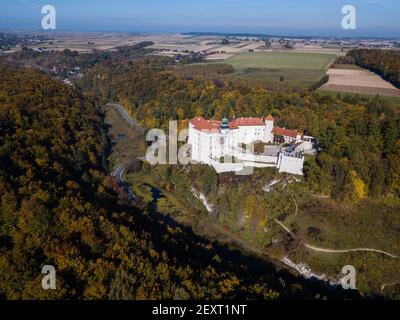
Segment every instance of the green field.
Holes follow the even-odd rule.
[[[233,65],[236,69],[257,68],[280,69],[318,70],[323,70],[327,69],[335,55],[330,54],[310,53],[288,52],[266,52],[264,53],[240,53],[226,60],[225,63]]]
[[[317,92],[325,95],[329,95],[335,97],[335,98],[339,96],[343,97],[348,96],[356,96],[370,99],[374,99],[376,96],[373,95],[361,94],[352,93],[335,91],[331,91],[319,89]],[[382,96],[378,96],[383,100],[388,101],[396,105],[400,105],[400,97]]]
[[[332,54],[289,52],[266,52],[262,53],[240,53],[228,59],[220,62],[231,65],[236,69],[235,76],[248,79],[267,80],[275,80],[280,81],[282,76],[285,81],[304,84],[311,84],[317,81],[323,76],[336,56]]]

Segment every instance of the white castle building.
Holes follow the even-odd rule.
[[[271,115],[265,118],[236,118],[229,122],[226,118],[221,121],[207,120],[201,117],[197,117],[189,121],[189,142],[192,152],[192,160],[201,163],[212,165],[218,173],[240,171],[247,167],[256,167],[260,168],[273,167],[278,168],[280,172],[285,172],[303,176],[304,152],[313,150],[312,137],[307,137],[295,130],[291,130],[274,126],[274,119]],[[251,145],[253,143],[259,143],[270,144],[265,149],[264,153],[260,154],[256,154],[243,147],[245,145]],[[290,144],[290,147],[280,148],[282,144]],[[226,161],[227,156],[231,161]]]

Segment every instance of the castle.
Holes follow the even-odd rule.
[[[271,115],[265,118],[236,118],[231,121],[225,118],[221,121],[211,120],[206,120],[201,117],[197,117],[189,121],[189,142],[192,152],[192,160],[201,163],[212,165],[218,173],[227,172],[237,172],[242,170],[246,167],[255,167],[259,168],[274,167],[278,168],[280,172],[285,172],[303,176],[304,153],[313,150],[313,137],[308,137],[295,130],[291,130],[284,128],[274,126],[274,119]],[[256,154],[247,150],[242,146],[247,146],[253,143],[261,143],[265,144],[264,152],[260,154]],[[220,159],[230,157],[234,161],[227,162]],[[280,147],[285,144],[287,147]]]

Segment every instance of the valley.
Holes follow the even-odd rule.
[[[396,66],[397,53],[362,49],[336,52],[321,45],[302,45],[294,40],[275,41],[273,51],[264,40],[230,36],[167,36],[129,35],[128,46],[118,46],[86,51],[84,41],[79,51],[70,51],[78,45],[64,42],[68,49],[62,50],[61,43],[70,36],[60,37],[59,48],[28,48],[2,53],[3,88],[0,92],[2,143],[0,155],[3,190],[12,190],[2,195],[0,228],[6,244],[0,262],[20,282],[17,291],[9,278],[0,278],[1,294],[8,298],[38,297],[29,263],[51,262],[60,266],[59,274],[64,290],[42,298],[109,299],[235,299],[398,299],[400,266],[399,217],[399,115],[395,74],[381,65]],[[187,129],[191,119],[201,118],[220,130],[237,129],[241,122],[254,123],[273,118],[277,122],[270,127],[278,136],[266,141],[295,151],[304,138],[315,140],[315,151],[305,154],[300,176],[270,168],[256,168],[251,176],[239,176],[228,172],[219,174],[209,165],[151,165],[143,160],[149,145],[146,136],[150,129],[168,130],[170,120],[177,121],[179,130]],[[353,265],[357,271],[357,291],[343,291],[338,286],[345,265]],[[208,59],[213,45],[234,47],[232,54],[222,59]],[[363,88],[361,94],[344,92],[354,83]],[[383,95],[389,90],[396,94],[387,97],[369,96],[374,90]],[[292,132],[286,128],[296,129],[296,134],[286,141],[289,136],[278,132]],[[47,236],[55,251],[49,250],[42,238]],[[333,82],[346,87],[328,91]],[[20,254],[23,258],[23,269],[16,268]],[[200,39],[207,48],[197,51],[197,46]],[[37,246],[31,252],[25,249],[25,243]],[[117,35],[105,35],[109,42]],[[262,47],[248,48],[257,42]],[[15,219],[14,210],[23,218]],[[332,74],[329,81],[324,72]]]
[[[318,293],[316,297],[340,298],[360,299],[357,292],[344,292],[337,284],[333,285],[337,280],[328,279],[325,275],[321,277],[312,273],[304,275],[306,280],[301,280],[301,276],[293,269],[288,269],[285,260],[273,255],[243,238],[238,233],[231,230],[228,226],[221,224],[211,210],[205,206],[204,200],[197,199],[193,192],[189,195],[185,193],[179,194],[169,190],[153,178],[153,175],[147,175],[142,172],[141,165],[134,160],[126,166],[125,174],[121,173],[119,180],[123,183],[124,188],[121,195],[125,195],[127,200],[136,206],[147,207],[151,215],[163,221],[172,227],[188,228],[193,229],[195,234],[227,248],[229,250],[236,251],[246,256],[250,256],[265,262],[270,267],[264,272],[272,272],[283,283],[301,282],[302,290],[313,292],[317,289]],[[113,138],[121,132],[131,132],[135,131],[122,116],[118,125],[114,126],[109,122],[114,116],[115,110],[107,108],[107,122],[110,126],[109,133]],[[114,160],[123,161],[124,157],[119,151],[122,140],[114,140],[113,152],[111,156]],[[137,148],[143,140],[132,138],[125,138],[124,143],[129,142],[132,147]],[[140,158],[139,153],[135,153],[132,158]],[[220,257],[215,256],[218,262],[223,263]]]
[[[285,268],[281,261],[288,259],[310,267],[312,271],[328,281],[335,283],[342,267],[348,263],[358,267],[369,266],[358,277],[358,286],[364,294],[378,293],[383,284],[395,282],[398,274],[400,249],[391,239],[397,239],[397,226],[393,225],[400,203],[389,204],[380,210],[382,203],[366,200],[357,206],[341,205],[328,197],[315,197],[306,190],[303,185],[289,176],[279,178],[276,174],[257,172],[255,179],[267,184],[275,176],[276,181],[266,190],[261,183],[256,187],[251,179],[242,181],[239,185],[230,183],[231,192],[222,185],[217,189],[224,189],[229,202],[240,201],[236,197],[251,190],[260,190],[247,197],[256,197],[258,202],[266,203],[264,209],[267,214],[262,226],[258,225],[262,216],[245,216],[247,201],[244,207],[239,204],[239,211],[234,212],[231,204],[227,209],[221,207],[223,198],[203,194],[203,200],[188,189],[197,182],[187,182],[187,186],[181,182],[199,174],[197,169],[162,166],[150,168],[143,164],[132,164],[131,170],[128,168],[125,178],[130,188],[142,204],[193,229],[195,233],[222,244],[227,244],[230,248],[254,254],[273,262],[280,269]],[[129,129],[125,121],[125,130],[120,127],[111,127],[112,134]],[[126,138],[131,146],[139,145],[142,140]],[[383,270],[392,270],[381,277],[375,275]],[[114,148],[113,156],[118,157],[118,141]],[[236,194],[236,188],[243,191]],[[204,168],[199,172],[209,172]],[[390,226],[383,221],[391,221]],[[284,224],[293,229],[295,234],[288,228]],[[211,184],[205,188],[214,188]],[[380,216],[378,223],[375,216]],[[141,157],[136,153],[135,158]],[[395,287],[387,288],[392,291]],[[286,199],[291,199],[287,204]],[[383,224],[378,228],[374,227]],[[224,176],[229,179],[229,175]]]

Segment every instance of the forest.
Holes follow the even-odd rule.
[[[319,287],[303,290],[303,281],[282,272],[276,273],[274,267],[267,263],[196,236],[190,229],[149,214],[146,210],[129,206],[114,192],[111,179],[107,176],[105,159],[109,146],[102,115],[94,102],[77,91],[33,69],[19,69],[1,66],[0,72],[0,298],[7,299],[269,299],[305,297],[314,298],[323,290]],[[46,291],[41,288],[41,267],[48,264],[57,266],[57,290]],[[279,280],[279,274],[287,280],[284,286]]]
[[[391,50],[363,49],[356,49],[350,51],[347,55],[347,57],[351,58],[355,64],[359,66],[367,69],[378,74],[384,79],[392,83],[396,87],[400,88],[400,52]]]
[[[150,212],[145,208],[136,208],[126,204],[113,189],[113,184],[108,174],[107,160],[111,147],[100,106],[108,102],[121,102],[134,118],[147,128],[168,128],[168,120],[180,120],[181,129],[186,127],[188,119],[200,115],[207,118],[274,115],[278,125],[298,129],[317,138],[320,150],[318,156],[306,158],[303,188],[345,204],[356,204],[364,199],[398,199],[400,195],[400,112],[398,107],[377,97],[373,99],[346,95],[335,97],[324,95],[305,88],[285,88],[237,82],[225,77],[230,67],[222,67],[211,77],[206,77],[194,67],[184,70],[177,68],[172,59],[156,57],[139,45],[132,48],[120,48],[115,52],[94,52],[85,56],[72,51],[39,53],[26,49],[5,58],[0,69],[0,298],[17,299],[228,299],[236,298],[257,299],[313,298],[320,297],[321,288],[309,288],[300,280],[285,274],[288,283],[283,285],[270,265],[195,235],[190,229]],[[46,292],[41,289],[41,267],[46,264],[56,264],[60,290]],[[52,74],[54,65],[65,72],[78,65],[83,75],[71,87],[61,84],[62,74]],[[210,192],[207,188],[225,185],[210,173],[199,182],[200,189]],[[259,208],[253,208],[254,198],[249,194],[245,205],[260,219]],[[24,69],[27,64],[39,70]],[[238,199],[225,199],[227,204]],[[191,179],[184,179],[182,186]]]
[[[111,66],[98,65],[87,71],[79,83],[84,91],[94,94],[105,101],[119,101],[130,111],[131,115],[147,128],[167,129],[169,120],[181,120],[181,127],[187,126],[187,120],[196,116],[202,116],[208,119],[222,119],[225,115],[229,118],[243,116],[265,116],[271,113],[277,121],[277,125],[289,128],[297,128],[306,134],[317,137],[321,151],[316,158],[307,158],[305,167],[306,183],[311,190],[343,200],[352,201],[366,197],[394,196],[398,197],[400,193],[400,114],[398,107],[377,97],[373,99],[345,95],[339,98],[328,96],[304,89],[293,89],[289,92],[283,93],[279,91],[269,90],[257,85],[249,86],[231,81],[191,76],[187,77],[162,64],[158,58],[144,60],[115,63]]]

